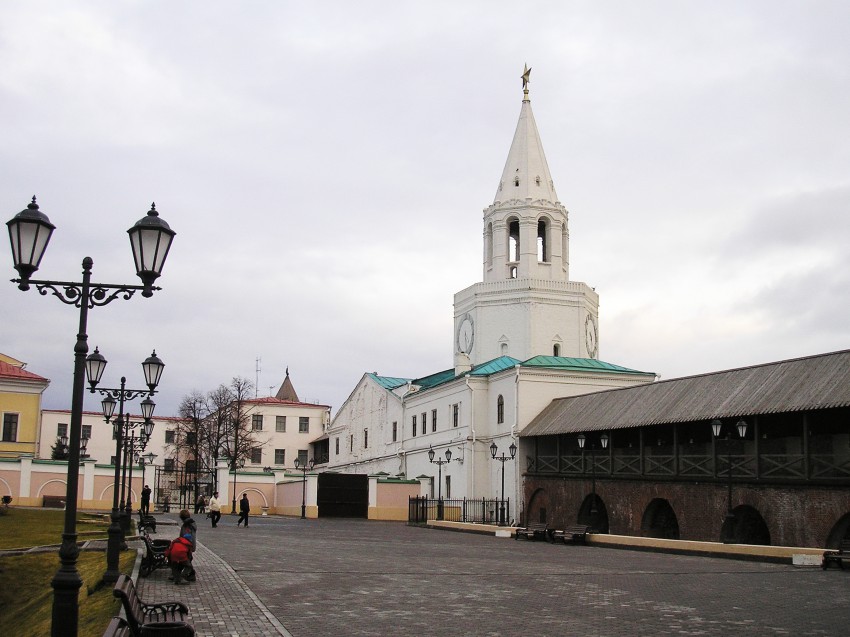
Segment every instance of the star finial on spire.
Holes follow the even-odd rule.
[[[530,79],[531,68],[527,67],[527,64],[524,64],[524,71],[521,77],[523,85],[524,100],[528,100],[528,86]]]

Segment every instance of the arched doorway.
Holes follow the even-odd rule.
[[[844,540],[850,540],[850,513],[847,513],[839,519],[837,523],[832,528],[827,538],[826,544],[826,548],[833,549],[838,549],[840,544]]]
[[[609,533],[609,527],[607,510],[603,501],[597,494],[590,494],[585,497],[579,510],[577,522],[579,524],[589,526],[594,533]]]
[[[755,508],[747,505],[742,505],[733,509],[733,517],[725,519],[721,528],[721,541],[728,543],[759,545],[771,545],[769,530],[763,518]]]
[[[667,500],[662,498],[655,498],[649,504],[644,512],[641,524],[641,529],[643,536],[652,538],[675,539],[679,539],[680,535],[678,521],[673,508]]]
[[[525,511],[525,524],[536,523],[548,523],[548,502],[549,500],[547,492],[543,489],[537,489],[532,493]]]

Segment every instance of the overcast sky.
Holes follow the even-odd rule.
[[[84,256],[93,257],[95,282],[136,283],[126,231],[155,204],[177,234],[157,292],[90,311],[88,341],[109,359],[104,385],[143,386],[140,363],[154,348],[166,364],[156,414],[173,415],[182,396],[195,389],[206,391],[239,375],[254,381],[260,357],[259,396],[278,390],[287,366],[300,399],[340,407],[364,372],[417,378],[452,366],[453,294],[482,279],[482,210],[492,204],[520,111],[522,64],[531,66],[531,103],[559,197],[570,212],[571,278],[594,286],[600,296],[600,359],[670,378],[850,348],[850,3],[845,1],[471,2],[214,2],[49,2],[8,0],[0,4],[0,212],[4,222],[26,207],[32,195],[57,228],[36,277],[78,281]],[[43,407],[69,408],[78,311],[7,282],[0,286],[0,351],[28,363],[28,370],[51,379]],[[5,279],[16,277],[5,237]],[[98,410],[99,400],[87,394],[86,409]]]

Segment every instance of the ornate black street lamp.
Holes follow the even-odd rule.
[[[595,530],[597,513],[598,513],[595,480],[595,443],[591,443],[591,462],[592,484],[592,496],[590,509],[591,527]],[[584,450],[586,441],[586,437],[582,432],[577,436],[579,446],[582,452],[582,460],[584,460]],[[603,449],[607,449],[609,439],[608,435],[603,433],[600,437],[600,441]]]
[[[76,567],[78,554],[76,524],[80,450],[87,344],[87,318],[89,309],[107,304],[119,297],[129,299],[139,290],[144,297],[150,297],[157,288],[152,283],[159,277],[175,233],[158,215],[153,205],[147,215],[128,230],[137,274],[144,285],[116,285],[91,283],[93,261],[89,256],[83,259],[82,282],[74,282],[30,279],[38,269],[55,225],[40,211],[34,196],[32,202],[7,223],[12,251],[14,266],[21,278],[12,280],[25,292],[33,283],[40,294],[47,295],[49,291],[62,302],[79,308],[79,327],[74,348],[75,361],[74,365],[65,514],[61,548],[59,552],[60,566],[51,583],[54,590],[51,632],[52,637],[77,636],[79,619],[78,598],[82,580]]]
[[[508,460],[514,460],[517,450],[516,444],[512,442],[509,448],[510,457],[506,457],[503,451],[501,456],[497,456],[498,448],[494,440],[489,447],[492,459],[502,462],[501,493],[499,520],[499,526],[505,526],[505,488],[504,484],[505,476],[505,462]]]
[[[725,544],[733,542],[734,538],[735,516],[733,512],[732,501],[732,456],[731,451],[732,431],[728,429],[725,437],[727,448],[727,473],[728,481],[727,504],[727,510],[723,527],[725,533],[722,532],[722,540]],[[711,423],[712,430],[714,437],[719,439],[722,432],[723,423],[718,419],[714,419]],[[744,440],[746,436],[747,422],[741,418],[733,429],[737,429],[740,439]]]
[[[114,470],[113,498],[106,557],[107,566],[104,578],[105,583],[114,583],[120,574],[119,569],[119,552],[125,544],[126,534],[129,530],[129,512],[125,512],[124,476],[126,472],[124,468],[127,458],[125,439],[127,433],[135,427],[140,426],[147,428],[145,433],[152,432],[153,424],[151,420],[155,406],[150,396],[154,394],[164,369],[164,364],[156,355],[155,350],[142,364],[147,389],[126,389],[126,377],[122,376],[119,388],[108,388],[96,387],[108,363],[96,347],[95,351],[86,358],[87,369],[97,376],[89,375],[90,393],[97,392],[104,396],[101,402],[103,416],[108,425],[112,420],[117,404],[119,413],[113,422],[113,438],[116,442]],[[144,423],[131,423],[128,415],[125,419],[125,403],[142,396],[147,396],[140,403]],[[119,482],[121,494],[119,502]]]
[[[302,470],[303,474],[301,515],[301,519],[306,519],[306,473],[308,469],[312,471],[315,464],[315,459],[311,458],[308,462],[301,462],[300,458],[296,457],[295,462],[294,462],[296,470]]]
[[[246,461],[244,456],[240,458],[235,454],[230,459],[231,470],[233,471],[233,494],[231,515],[237,515],[236,504],[237,467],[240,469],[244,468]]]
[[[445,460],[438,458],[435,461],[435,452],[432,447],[430,447],[428,453],[429,462],[438,465],[438,489],[437,512],[437,520],[443,520],[443,503],[441,493],[441,488],[442,484],[441,473],[442,466],[451,462],[452,453],[450,449],[446,449],[445,454]]]

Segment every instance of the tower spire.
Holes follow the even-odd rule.
[[[524,96],[523,101],[529,101],[529,92],[528,85],[530,82],[530,78],[531,68],[527,67],[527,64],[524,64],[524,70],[522,76],[521,75]]]

